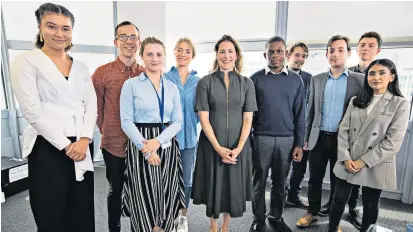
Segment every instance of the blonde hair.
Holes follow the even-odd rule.
[[[228,35],[224,35],[220,40],[219,39],[215,45],[215,52],[218,53],[219,47],[220,44],[225,41],[229,41],[229,42],[233,43],[238,58],[235,62],[235,65],[234,70],[237,74],[241,74],[243,69],[243,58],[242,54],[241,49],[236,40],[230,36]],[[215,59],[213,66],[213,71],[217,71],[219,67],[217,59]]]
[[[165,47],[162,41],[155,37],[148,37],[144,39],[141,44],[139,55],[142,56],[146,45],[151,44],[160,44],[163,48],[165,54]]]
[[[194,43],[189,38],[185,37],[181,38],[177,41],[177,42],[175,46],[174,50],[176,50],[180,43],[184,42],[188,44],[191,48],[192,52],[192,57],[193,59],[196,55],[196,52]]]

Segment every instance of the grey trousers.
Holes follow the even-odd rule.
[[[270,167],[271,169],[271,176],[270,209],[268,216],[268,221],[277,221],[281,219],[284,207],[285,189],[285,183],[291,162],[290,155],[291,157],[294,141],[294,137],[276,137],[256,135],[253,139],[253,153],[252,157],[253,165],[253,193],[252,208],[254,216],[254,221],[259,222],[265,222],[266,214],[265,192],[267,179]]]

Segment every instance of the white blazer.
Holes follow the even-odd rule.
[[[75,59],[73,61],[68,80],[67,81],[50,58],[39,49],[35,49],[21,54],[12,62],[10,70],[12,88],[15,94],[20,107],[21,112],[30,124],[25,130],[23,136],[23,158],[26,158],[31,152],[38,135],[42,136],[60,151],[72,142],[67,137],[72,136],[77,137],[77,141],[82,137],[86,137],[92,139],[97,117],[97,102],[96,95],[88,68],[81,62]],[[83,161],[75,162],[76,180],[80,181],[83,180],[83,174],[87,171],[93,171],[93,165],[90,152],[88,147],[86,157]]]

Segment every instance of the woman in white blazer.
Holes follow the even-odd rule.
[[[74,23],[74,15],[64,7],[50,3],[45,3],[38,8],[35,13],[37,19],[39,31],[35,45],[38,48],[19,55],[11,64],[11,83],[22,113],[29,123],[23,134],[23,158],[28,157],[29,173],[29,190],[30,202],[35,221],[39,232],[71,232],[75,231],[88,232],[95,232],[94,217],[94,183],[92,158],[89,149],[89,144],[92,140],[97,114],[96,96],[87,66],[65,53],[72,47],[72,30]]]
[[[361,231],[366,231],[370,224],[375,224],[378,217],[380,195],[383,189],[397,189],[396,172],[396,154],[400,149],[408,125],[409,103],[402,95],[399,89],[398,76],[396,68],[393,62],[387,59],[377,59],[370,64],[366,71],[363,90],[359,96],[353,98],[340,125],[338,139],[338,159],[334,168],[334,173],[337,177],[334,196],[329,217],[329,231],[342,231],[338,227],[346,204],[349,198],[353,185],[362,185],[363,217]]]

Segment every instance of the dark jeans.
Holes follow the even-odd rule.
[[[125,163],[125,158],[115,156],[110,153],[104,149],[102,150],[103,157],[106,165],[106,177],[109,183],[109,191],[107,199],[108,217],[108,226],[110,232],[120,232],[121,228],[120,222],[121,214],[121,199],[124,181]]]
[[[291,173],[289,186],[288,191],[288,199],[293,200],[299,199],[298,198],[298,196],[301,190],[301,186],[300,186],[306,172],[309,151],[303,151],[303,156],[301,162],[292,162],[292,169]]]
[[[316,145],[313,150],[310,151],[309,158],[309,164],[310,176],[308,186],[308,195],[309,207],[308,212],[316,216],[320,210],[321,206],[322,192],[322,186],[328,162],[330,162],[330,176],[331,192],[330,199],[334,191],[335,177],[333,171],[333,167],[337,160],[337,133],[326,133],[320,130],[320,134]]]
[[[349,199],[351,192],[355,185],[351,184],[344,180],[336,178],[336,182],[333,200],[329,217],[329,231],[333,232],[337,231],[346,204]],[[379,205],[380,197],[382,190],[363,186],[362,189],[363,214],[361,232],[365,232],[371,224],[375,224],[377,220],[379,212]]]
[[[70,232],[74,231],[85,232],[95,232],[94,204],[94,173],[90,171],[85,172],[83,181],[76,181],[74,163],[74,161],[65,154],[65,150],[60,151],[57,149],[41,136],[38,135],[32,151],[28,157],[29,191],[30,203],[36,224],[38,232]],[[68,137],[73,143],[77,138]]]
[[[328,162],[330,163],[330,182],[331,190],[329,200],[331,202],[335,189],[335,182],[336,178],[333,171],[334,166],[337,160],[337,133],[333,133],[321,131],[316,145],[313,150],[310,151],[309,156],[309,165],[310,173],[308,194],[309,208],[308,212],[314,215],[318,214],[320,210],[321,206],[322,190],[322,186]],[[356,207],[359,194],[359,188],[354,188],[351,194],[351,197],[349,201],[349,207],[352,208]]]
[[[252,157],[253,165],[253,192],[252,209],[254,216],[254,221],[259,222],[265,222],[266,214],[265,191],[269,170],[271,167],[271,176],[270,209],[268,216],[268,220],[273,221],[281,220],[284,207],[285,191],[285,184],[291,160],[288,156],[291,156],[291,151],[293,147],[294,137],[283,137],[261,136],[259,135],[254,137],[254,148]]]

